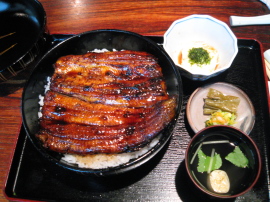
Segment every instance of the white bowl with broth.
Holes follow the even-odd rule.
[[[206,80],[223,72],[229,68],[238,52],[237,39],[226,23],[216,19],[208,15],[193,15],[174,21],[164,35],[164,40],[163,47],[175,63],[180,69],[181,73],[188,78],[194,80]],[[188,57],[189,51],[193,48],[202,48],[208,52],[209,61],[201,65],[191,64],[190,59]]]

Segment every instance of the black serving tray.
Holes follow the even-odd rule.
[[[172,137],[165,147],[153,158],[148,162],[132,171],[114,176],[104,177],[95,177],[83,174],[77,174],[53,164],[43,157],[34,147],[27,137],[22,126],[18,138],[4,192],[8,200],[25,201],[31,200],[38,201],[152,201],[219,201],[218,199],[210,197],[206,195],[196,188],[188,177],[185,167],[185,151],[190,140],[194,133],[189,126],[186,116],[186,104],[190,95],[196,88],[209,83],[222,81],[230,83],[242,89],[250,98],[255,108],[256,115],[254,128],[249,135],[256,143],[260,150],[263,164],[261,175],[257,183],[253,188],[243,196],[233,199],[224,199],[221,201],[269,201],[269,172],[268,168],[270,124],[269,117],[268,92],[262,54],[262,49],[261,45],[258,41],[249,39],[239,39],[238,42],[239,51],[230,69],[218,76],[212,79],[203,82],[199,81],[192,81],[183,77],[184,104],[174,132]],[[52,46],[70,36],[66,35],[52,35],[53,42]],[[160,45],[163,41],[163,37],[149,37]]]

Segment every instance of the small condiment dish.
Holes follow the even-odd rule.
[[[204,99],[207,98],[208,93],[211,88],[219,91],[225,95],[230,95],[238,97],[240,101],[237,111],[236,117],[235,124],[231,125],[241,130],[247,134],[251,132],[254,126],[255,122],[255,110],[253,105],[251,101],[245,92],[238,87],[228,83],[222,82],[217,82],[202,86],[196,89],[191,95],[188,101],[186,109],[186,113],[188,122],[190,126],[195,133],[202,129],[206,127],[206,120],[210,119],[210,115],[205,115],[203,112],[204,103]]]
[[[196,187],[208,195],[218,198],[234,198],[244,194],[250,190],[256,183],[260,175],[262,163],[259,150],[255,143],[247,134],[236,128],[229,126],[212,126],[199,131],[191,140],[185,154],[185,164],[189,177]],[[213,172],[216,173],[224,170],[227,176],[227,186],[222,185],[223,179],[216,178],[209,180]],[[205,164],[203,158],[207,163]],[[222,175],[221,177],[226,176],[226,175]]]
[[[192,15],[187,17],[174,21],[164,35],[164,41],[163,46],[166,51],[175,63],[179,68],[181,73],[186,77],[193,80],[199,80],[203,81],[218,75],[223,72],[230,67],[232,63],[238,52],[237,39],[227,24],[208,15]],[[184,52],[186,53],[194,47],[197,42],[205,44],[210,47],[217,51],[217,63],[215,62],[211,68],[212,69],[208,69],[204,66],[200,66],[199,68],[193,68],[195,65],[187,66],[187,62],[185,63],[181,62],[183,59]],[[210,55],[211,60],[214,60],[214,57]],[[209,54],[210,52],[208,48]]]

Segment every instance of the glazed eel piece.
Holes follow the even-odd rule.
[[[175,117],[176,98],[168,96],[166,84],[156,58],[152,55],[144,52],[132,51],[115,51],[117,52],[93,53],[89,53],[82,55],[70,55],[59,58],[55,64],[55,71],[51,79],[50,90],[46,92],[42,109],[42,116],[40,120],[41,129],[36,135],[45,147],[61,153],[87,154],[104,153],[118,153],[136,150],[150,141]]]
[[[139,107],[154,104],[156,101],[168,99],[168,96],[165,82],[160,67],[157,62],[155,57],[145,52],[125,51],[120,51],[118,52],[107,52],[102,54],[98,53],[88,53],[82,56],[71,55],[60,58],[55,65],[55,72],[52,78],[51,86],[51,90],[82,99],[89,102],[98,102],[106,104],[114,104],[123,105],[131,107]]]
[[[75,97],[90,102],[96,102],[106,104],[111,104],[132,107],[138,107],[151,105],[158,101],[164,100],[168,99],[168,95],[166,91],[166,85],[163,79],[157,78],[155,79],[150,79],[144,83],[136,84],[132,86],[128,86],[124,84],[114,82],[101,84],[89,84],[83,81],[79,84],[72,83],[68,83],[60,80],[56,83],[54,80],[51,85],[51,90]]]
[[[42,108],[42,119],[59,121],[67,123],[72,123],[92,125],[96,125],[111,126],[116,125],[131,124],[143,121],[145,117],[149,116],[157,111],[157,105],[147,108],[142,107],[138,108],[132,108],[96,103],[92,103],[86,102],[77,98],[72,97],[68,96],[52,91],[48,91],[44,99],[44,105]]]
[[[102,77],[106,75],[114,75],[112,76],[117,77],[128,79],[134,79],[142,77],[140,76],[151,78],[157,77],[163,74],[161,72],[161,67],[158,65],[157,60],[154,56],[150,54],[145,52],[133,51],[116,51],[114,52],[110,52],[98,53],[90,52],[83,55],[70,55],[62,57],[58,59],[55,65],[55,78],[59,75],[70,73],[70,75],[74,75],[78,74],[84,76],[92,76],[93,79],[96,76]]]
[[[146,116],[144,120],[140,122],[135,122],[131,124],[126,124],[111,126],[97,125],[71,124],[59,121],[49,121],[43,120],[46,126],[39,132],[38,137],[43,143],[45,147],[57,152],[64,153],[84,154],[107,153],[117,153],[133,151],[143,146],[153,139],[173,118],[175,114],[175,106],[176,98],[170,98],[170,99],[160,102],[156,105],[156,109],[154,113],[148,116]]]

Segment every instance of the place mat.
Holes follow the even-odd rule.
[[[168,143],[156,156],[146,163],[136,169],[120,175],[105,177],[96,177],[75,173],[69,170],[65,170],[57,165],[52,164],[43,157],[34,147],[27,137],[23,127],[19,134],[4,192],[6,196],[9,200],[23,201],[27,200],[44,201],[159,201],[220,201],[215,198],[209,197],[196,188],[188,177],[185,167],[185,151],[190,140],[194,133],[189,126],[186,117],[186,105],[189,97],[195,89],[203,85],[214,82],[226,82],[235,85],[244,91],[250,98],[255,108],[256,115],[254,128],[249,135],[255,142],[260,150],[261,154],[263,167],[260,178],[255,186],[243,196],[233,199],[226,199],[221,201],[269,201],[269,174],[267,162],[269,161],[269,137],[270,132],[268,99],[262,59],[261,45],[258,41],[247,39],[239,39],[238,42],[239,51],[230,69],[215,78],[202,82],[189,80],[183,77],[184,103],[176,127],[171,139]],[[164,41],[162,37],[148,37],[160,44]],[[61,35],[54,36],[57,40],[61,41]]]

